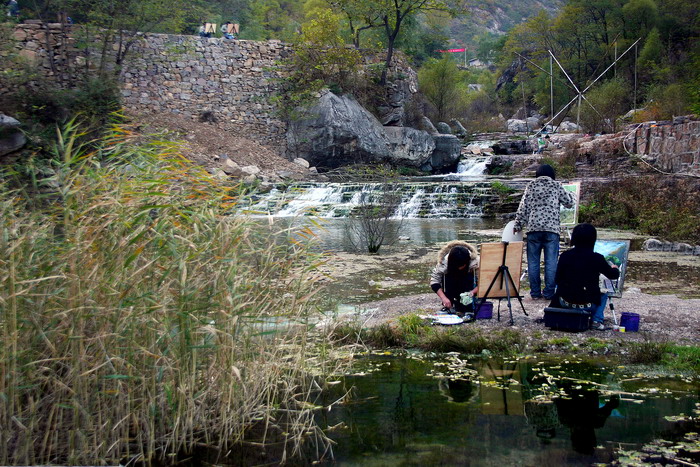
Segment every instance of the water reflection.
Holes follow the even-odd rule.
[[[643,443],[655,438],[670,427],[663,416],[691,411],[698,386],[694,386],[693,393],[680,393],[654,398],[624,392],[620,381],[605,368],[596,364],[493,360],[472,362],[465,366],[426,359],[375,357],[367,361],[359,375],[346,377],[346,384],[355,387],[355,396],[351,402],[318,416],[329,426],[344,422],[346,431],[331,433],[337,444],[335,448],[336,461],[341,465],[562,465],[589,465],[593,462],[608,462],[611,458],[612,447],[622,443]],[[621,399],[614,395],[621,392],[626,395]]]

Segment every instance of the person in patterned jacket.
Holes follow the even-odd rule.
[[[549,300],[554,296],[556,288],[555,277],[559,252],[560,206],[571,208],[574,204],[574,198],[572,193],[566,191],[561,184],[555,180],[555,171],[550,165],[544,164],[539,166],[536,172],[536,179],[527,186],[516,213],[514,231],[519,232],[527,225],[527,265],[531,297],[536,300],[543,297]],[[544,271],[545,283],[543,289],[540,277],[540,258],[544,250]]]

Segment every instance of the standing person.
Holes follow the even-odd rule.
[[[437,294],[446,310],[453,310],[459,314],[463,314],[469,319],[474,319],[472,303],[461,303],[460,298],[461,293],[469,292],[472,296],[476,294],[478,290],[476,283],[476,272],[479,265],[479,257],[476,248],[470,244],[462,241],[453,241],[444,246],[438,254],[438,261],[431,274],[430,284],[433,291]]]
[[[536,141],[537,145],[537,149],[536,150],[533,154],[542,154],[543,150],[545,149],[547,145],[547,141],[544,136],[540,135],[537,139]]]
[[[550,165],[544,164],[539,166],[536,172],[536,179],[527,186],[516,213],[514,232],[523,230],[524,225],[528,225],[527,240],[527,266],[530,288],[530,294],[533,299],[545,298],[550,300],[555,294],[555,277],[559,248],[560,212],[560,204],[569,209],[574,206],[574,198],[572,193],[566,191],[561,184],[555,180],[555,171]],[[544,250],[544,268],[545,284],[542,290],[540,275],[540,258]]]
[[[619,279],[620,271],[616,265],[610,265],[601,254],[593,251],[597,236],[597,230],[590,224],[584,223],[578,225],[573,229],[570,244],[574,247],[561,254],[558,265],[555,278],[557,288],[555,296],[550,306],[568,308],[582,309],[592,314],[591,329],[604,330],[603,319],[608,296],[600,291],[599,284],[599,275],[602,274],[612,280]]]
[[[19,16],[19,6],[17,1],[15,0],[9,0],[6,5],[7,9],[7,16],[10,17],[15,17]]]

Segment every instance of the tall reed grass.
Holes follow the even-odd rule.
[[[320,257],[309,252],[302,239],[309,231],[274,232],[233,213],[240,198],[230,189],[179,157],[176,145],[158,140],[136,144],[128,129],[116,126],[96,151],[80,146],[80,130],[71,122],[59,133],[53,178],[42,181],[51,189],[46,209],[36,210],[26,192],[9,189],[7,173],[0,184],[0,464],[113,464],[120,459],[167,462],[175,453],[188,453],[204,445],[225,451],[244,441],[264,444],[273,431],[279,441],[279,462],[299,454],[304,444],[315,446],[317,459],[327,453],[329,441],[314,425],[311,401],[325,363],[315,351],[308,325],[316,311]],[[259,439],[249,439],[252,425],[261,433]]]

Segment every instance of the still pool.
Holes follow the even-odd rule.
[[[676,425],[664,417],[692,413],[700,391],[699,380],[677,376],[645,376],[623,367],[610,367],[601,362],[574,360],[540,360],[533,357],[510,360],[488,358],[464,359],[460,355],[434,356],[407,353],[402,355],[369,354],[358,358],[351,375],[345,376],[332,392],[325,394],[325,406],[350,391],[346,401],[318,414],[318,420],[337,444],[333,448],[334,464],[372,466],[437,465],[509,466],[590,465],[597,462],[611,462],[614,449],[638,449],[644,443],[656,438],[672,439]]]

